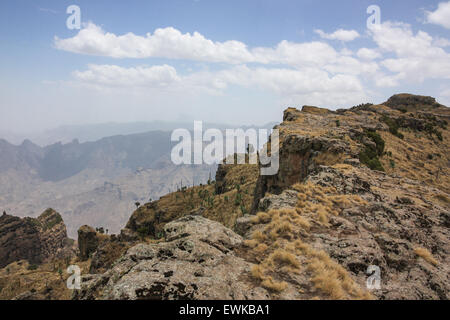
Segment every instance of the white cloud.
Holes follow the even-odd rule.
[[[401,78],[397,75],[387,75],[383,73],[381,73],[374,77],[375,85],[378,87],[395,87],[399,85],[399,78]]]
[[[249,50],[244,43],[233,40],[222,42],[215,42],[206,38],[197,32],[184,34],[173,28],[156,29],[153,35],[149,33],[144,37],[129,33],[119,36],[105,31],[93,23],[89,23],[72,38],[62,39],[55,37],[54,44],[57,49],[83,54],[105,56],[117,58],[146,58],[155,57],[171,59],[182,59],[207,62],[219,62],[231,64],[256,63],[269,64],[284,64],[295,68],[312,67],[320,67],[332,64],[339,64],[342,56],[352,56],[352,51],[346,50],[337,51],[327,43],[317,41],[300,43],[283,40],[274,47],[257,47]]]
[[[214,63],[219,62],[224,64],[219,71],[208,71],[207,67],[202,71],[191,65],[186,74],[180,74],[172,66],[166,65],[148,67],[144,66],[128,68],[112,65],[90,65],[87,70],[73,72],[74,79],[84,85],[103,88],[123,88],[132,92],[150,90],[156,93],[158,89],[165,94],[169,92],[181,97],[185,94],[227,94],[227,88],[232,86],[257,88],[287,101],[302,99],[300,103],[308,103],[344,106],[353,103],[357,99],[365,100],[370,88],[388,88],[398,86],[408,82],[420,82],[430,79],[450,79],[450,54],[443,49],[447,44],[448,40],[430,35],[424,31],[413,32],[411,26],[403,23],[386,22],[367,32],[376,45],[371,48],[356,48],[354,52],[345,48],[338,51],[330,44],[320,41],[305,42],[301,43],[283,40],[273,47],[260,47],[248,48],[246,44],[238,41],[215,42],[198,33],[183,33],[173,28],[156,29],[154,33],[140,36],[129,33],[122,35],[108,33],[92,23],[88,24],[73,37],[66,39],[55,38],[55,47],[66,51],[119,58],[138,58],[157,57],[171,59],[181,59]],[[340,30],[330,34],[317,30],[324,38],[348,41],[360,36],[355,30]]]
[[[433,45],[440,47],[449,47],[450,45],[450,40],[446,39],[447,38],[436,37],[435,39],[434,37]]]
[[[395,74],[394,80],[404,80],[409,81],[422,82],[426,79],[450,79],[450,54],[440,47],[433,44],[433,39],[427,32],[419,31],[415,35],[408,24],[385,22],[376,28],[372,29],[371,34],[373,39],[378,45],[380,49],[384,52],[394,53],[396,57],[387,59],[381,61],[381,65],[391,72]],[[392,84],[394,81],[388,81]]]
[[[357,56],[362,59],[365,60],[373,60],[381,57],[381,54],[376,50],[374,49],[362,48],[357,51]]]
[[[429,23],[440,25],[444,27],[445,28],[450,29],[450,1],[446,2],[443,2],[439,3],[438,7],[435,11],[431,12],[426,12],[426,21]]]
[[[173,67],[167,65],[147,67],[128,68],[112,65],[89,65],[88,70],[72,72],[74,77],[80,84],[90,85],[96,88],[131,88],[135,89],[140,87],[144,93],[150,89],[164,88],[167,92],[199,92],[213,94],[223,93],[225,89],[232,85],[244,87],[252,87],[261,89],[265,91],[269,91],[283,99],[287,99],[301,95],[305,97],[309,95],[316,97],[314,101],[332,103],[331,97],[340,97],[332,105],[339,105],[348,101],[356,96],[364,96],[364,89],[357,76],[340,74],[330,76],[328,72],[313,68],[307,68],[300,70],[281,68],[249,67],[245,65],[238,66],[214,72],[206,71],[195,72],[184,76],[179,75]],[[328,97],[319,101],[318,96]]]
[[[171,66],[166,65],[147,67],[124,68],[116,65],[89,65],[87,71],[77,71],[73,72],[74,78],[82,82],[105,86],[132,87],[140,86],[151,87],[163,87],[171,85],[180,80],[175,69]]]
[[[296,67],[301,67],[322,66],[326,64],[331,60],[335,60],[338,56],[338,54],[332,46],[322,42],[314,42],[296,43],[283,40],[277,45],[275,49],[271,48],[261,47],[253,49],[252,52],[254,56],[254,61],[265,63],[285,64]]]
[[[314,32],[318,34],[322,38],[330,40],[338,40],[346,42],[348,41],[352,41],[361,36],[360,35],[356,30],[349,30],[339,29],[334,32],[330,34],[326,33],[319,29],[314,30]]]
[[[378,71],[379,67],[377,63],[373,62],[362,62],[355,58],[347,56],[340,56],[323,67],[323,69],[328,71],[331,73],[335,74],[339,73],[343,74],[360,75],[371,75]]]
[[[156,29],[153,35],[149,33],[145,36],[140,36],[130,33],[118,36],[112,33],[105,32],[102,28],[92,23],[88,23],[77,35],[71,38],[63,39],[55,37],[54,44],[57,49],[83,54],[105,56],[117,58],[137,58],[158,57],[174,59],[184,59],[201,61],[216,62],[238,63],[252,61],[252,56],[247,49],[245,44],[238,41],[214,42],[206,38],[197,32],[183,34],[179,31],[171,27]]]
[[[281,96],[285,95],[308,94],[320,92],[324,94],[334,92],[359,92],[363,90],[361,83],[355,76],[339,74],[331,77],[327,72],[314,68],[306,68],[302,70],[297,70],[281,68],[250,68],[246,66],[240,66],[232,69],[221,72],[219,76],[223,78],[226,82],[243,86],[258,86],[264,89],[271,90]]]

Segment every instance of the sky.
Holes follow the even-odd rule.
[[[450,1],[388,0],[295,1],[217,0],[139,1],[88,0],[84,1],[2,0],[0,4],[0,132],[34,132],[66,125],[160,120],[187,121],[200,120],[233,125],[258,124],[281,120],[284,108],[314,105],[333,109],[350,107],[364,102],[381,103],[395,93],[405,92],[434,96],[439,102],[450,106]],[[72,11],[67,13],[68,6],[77,5],[80,11],[79,30]]]

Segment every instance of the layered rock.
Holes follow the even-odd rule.
[[[73,254],[68,239],[65,225],[59,213],[51,209],[48,209],[37,218],[21,218],[5,214],[0,217],[0,267],[3,267],[14,261],[27,260],[32,264],[39,264],[51,258],[61,257]]]

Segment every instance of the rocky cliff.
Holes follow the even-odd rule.
[[[51,209],[47,209],[37,218],[21,218],[9,215],[5,213],[0,217],[0,267],[3,267],[14,261],[26,260],[31,264],[39,264],[51,258],[59,257],[70,254],[70,242],[67,236],[66,227],[59,213]]]
[[[72,296],[77,299],[346,299],[447,299],[450,286],[448,255],[450,247],[450,223],[449,130],[450,110],[430,97],[400,94],[379,105],[363,104],[349,109],[333,111],[306,105],[300,110],[290,107],[284,113],[283,122],[276,127],[280,132],[280,169],[275,176],[259,176],[256,166],[219,166],[215,180],[211,185],[186,188],[141,207],[134,213],[117,241],[129,244],[131,248],[104,273],[85,275],[82,289]]]
[[[449,132],[450,110],[430,97],[400,94],[379,105],[363,104],[348,109],[334,111],[312,106],[285,109],[282,123],[276,126],[280,133],[280,170],[274,176],[260,176],[258,165],[220,165],[214,181],[194,187],[184,186],[160,199],[139,206],[119,235],[109,235],[84,225],[78,232],[79,257],[71,263],[83,265],[82,289],[71,292],[73,299],[439,299],[447,300],[450,290],[449,254],[450,246],[450,213]],[[4,215],[4,230],[15,230],[30,248],[27,252],[34,256],[37,249],[30,245],[37,238],[35,230],[42,230],[49,222],[34,223]],[[23,293],[19,298],[33,297],[31,293]],[[49,216],[40,220],[54,221]]]

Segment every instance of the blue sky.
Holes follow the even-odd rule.
[[[0,2],[0,34],[2,46],[0,53],[0,131],[33,131],[69,124],[162,120],[199,120],[230,123],[235,125],[280,121],[284,107],[314,104],[335,109],[368,101],[380,103],[396,92],[409,92],[435,96],[440,102],[450,105],[450,25],[450,1],[368,1],[354,0],[332,1],[219,1],[207,0],[187,1],[46,1],[6,0]],[[68,5],[78,5],[81,10],[82,30],[69,30],[66,26]],[[368,30],[366,24],[369,15],[365,11],[369,5],[378,5],[381,11],[381,27],[376,30]]]

